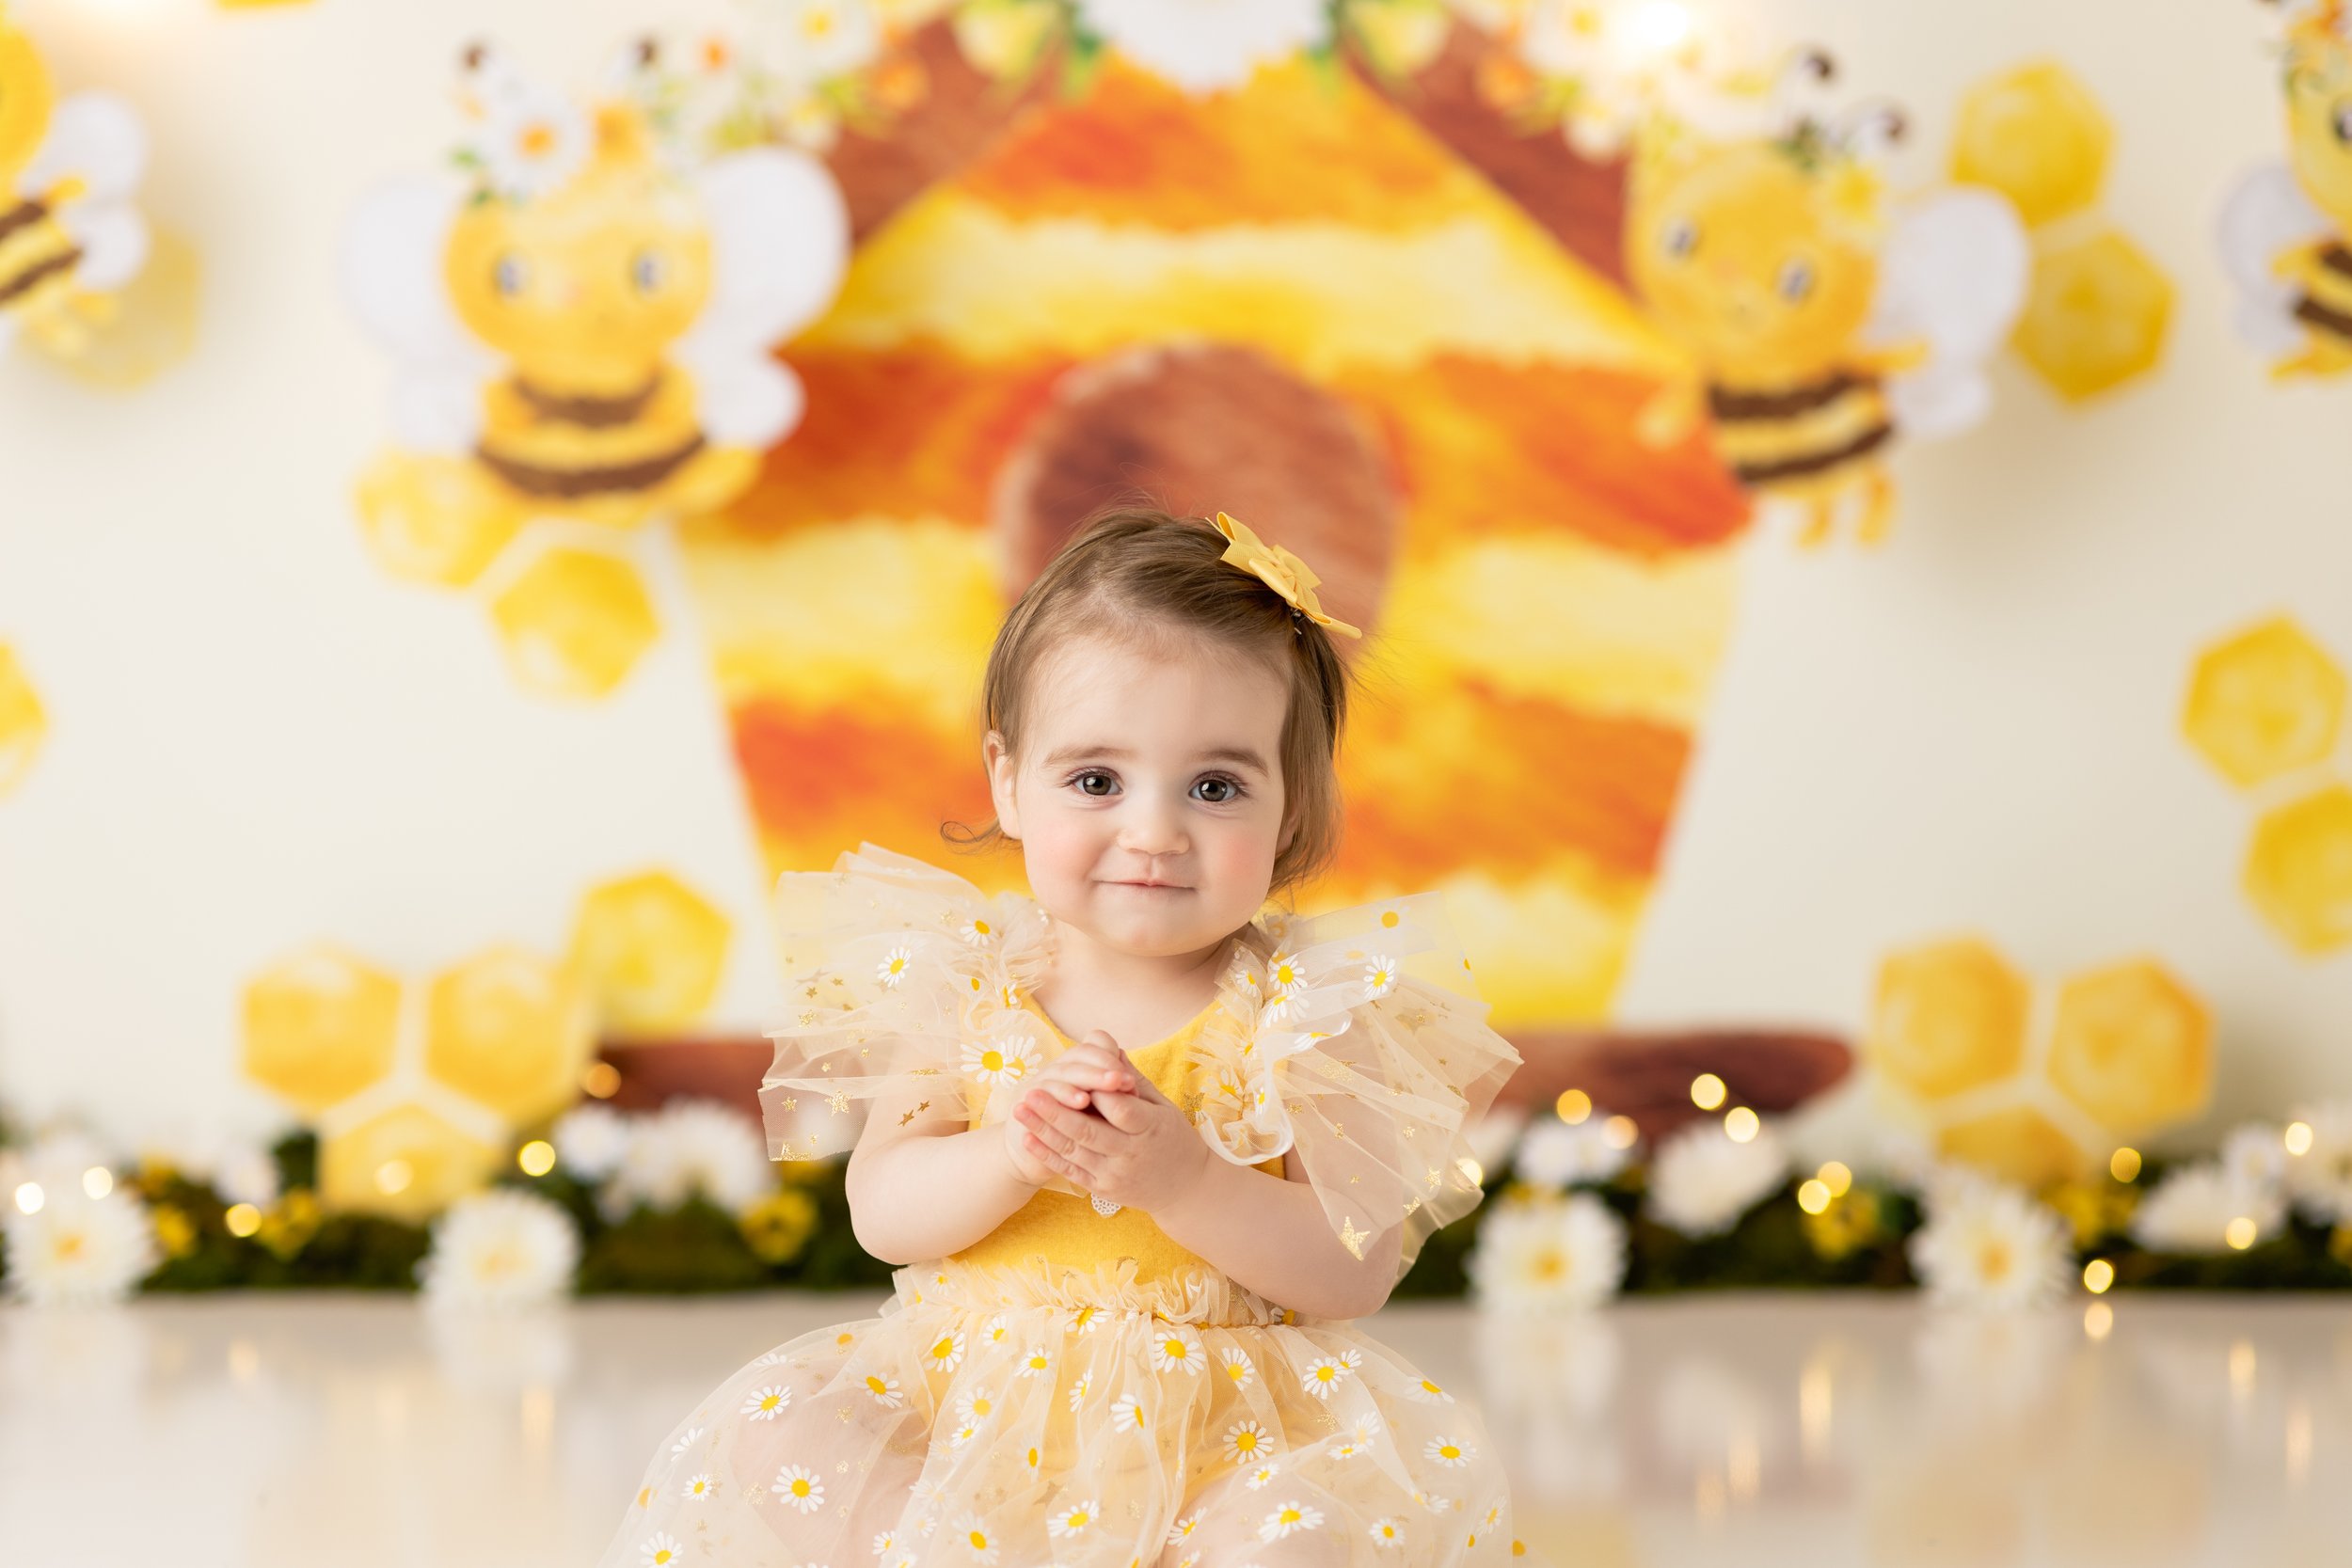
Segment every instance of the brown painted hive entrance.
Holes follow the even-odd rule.
[[[1402,507],[1389,467],[1357,412],[1248,346],[1204,344],[1133,349],[1071,370],[1056,386],[1053,399],[1009,452],[993,491],[993,521],[1004,539],[1015,594],[1032,579],[1080,522],[1104,506],[1144,501],[1186,516],[1229,512],[1270,542],[1297,553],[1324,579],[1318,594],[1327,611],[1356,626],[1370,626],[1394,558]]]

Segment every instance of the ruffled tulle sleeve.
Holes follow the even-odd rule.
[[[1293,1152],[1318,1196],[1336,1237],[1357,1258],[1377,1256],[1396,1228],[1398,1278],[1409,1268],[1429,1234],[1473,1210],[1483,1198],[1483,1174],[1464,1132],[1487,1110],[1522,1058],[1493,1028],[1437,893],[1266,925],[1275,951],[1237,967],[1222,1025],[1204,1031],[1192,1079],[1195,1119],[1214,1149],[1238,1164]]]
[[[1034,901],[1015,893],[986,895],[970,881],[921,861],[867,844],[840,857],[831,871],[783,873],[775,903],[787,984],[785,1015],[766,1031],[776,1052],[758,1091],[771,1158],[806,1160],[840,1153],[854,1147],[876,1100],[903,1098],[910,1112],[967,1117],[970,1085],[993,1080],[1006,1064],[990,1056],[1036,1049],[1016,1001],[1050,960],[1044,916]]]

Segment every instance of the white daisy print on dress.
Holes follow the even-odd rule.
[[[1000,1343],[1008,1338],[1009,1330],[1006,1314],[1000,1313],[990,1319],[983,1328],[983,1332],[989,1343]]]
[[[1238,1463],[1261,1456],[1267,1447],[1266,1433],[1258,1422],[1243,1421],[1236,1424],[1226,1433],[1224,1441],[1227,1458]]]
[[[895,1532],[885,1531],[877,1534],[874,1538],[872,1548],[872,1554],[878,1558],[885,1556],[898,1544]]]
[[[1048,1517],[1049,1535],[1057,1539],[1076,1536],[1095,1522],[1098,1514],[1098,1504],[1093,1498],[1071,1507],[1064,1507]]]
[[[1404,1544],[1405,1536],[1401,1522],[1392,1517],[1384,1516],[1373,1522],[1368,1532],[1378,1546],[1385,1549],[1401,1547]]]
[[[1395,987],[1398,975],[1397,961],[1388,957],[1375,955],[1367,961],[1365,973],[1366,993],[1367,1000],[1375,1000],[1387,996]]]
[[[1073,1382],[1068,1397],[1068,1406],[1073,1412],[1080,1411],[1090,1386],[1090,1374],[1082,1374]]]
[[[892,949],[877,966],[877,977],[884,986],[894,990],[898,988],[911,968],[914,957],[910,948],[902,945]]]
[[[1292,955],[1277,953],[1269,965],[1269,980],[1278,992],[1286,992],[1302,983],[1303,975],[1295,957]]]
[[[1033,1377],[1050,1370],[1052,1363],[1048,1352],[1041,1347],[1031,1347],[1024,1355],[1017,1375],[1024,1378]]]
[[[672,1454],[682,1454],[703,1436],[705,1429],[698,1427],[691,1429],[674,1443],[671,1450]]]
[[[690,1478],[681,1488],[682,1495],[690,1500],[697,1501],[706,1500],[715,1493],[716,1483],[712,1477],[707,1473],[702,1473]]]
[[[957,1412],[961,1418],[977,1425],[984,1420],[996,1410],[997,1401],[992,1390],[984,1387],[973,1389],[960,1396],[956,1404]]]
[[[1099,1314],[1100,1309],[1095,1304],[1087,1304],[1074,1308],[1065,1328],[1066,1332],[1085,1334],[1095,1332],[1101,1325]]]
[[[1114,1402],[1111,1407],[1112,1431],[1141,1431],[1144,1424],[1138,1397],[1130,1393]]]
[[[780,1469],[770,1489],[803,1514],[812,1513],[821,1505],[823,1498],[823,1484],[817,1471],[804,1466],[787,1465]]]
[[[961,1364],[965,1355],[965,1339],[961,1332],[952,1332],[942,1336],[924,1352],[924,1361],[933,1370],[947,1371]]]
[[[1254,1379],[1254,1365],[1245,1350],[1232,1346],[1221,1353],[1224,1372],[1235,1389],[1248,1387]]]
[[[1036,1064],[1036,1041],[1025,1036],[1001,1042],[967,1042],[962,1049],[961,1067],[966,1075],[990,1085],[1025,1079]]]
[[[1178,1519],[1171,1526],[1167,1538],[1168,1544],[1177,1544],[1190,1537],[1198,1528],[1201,1515],[1197,1513]]]
[[[1439,1385],[1424,1376],[1419,1379],[1408,1389],[1410,1396],[1422,1402],[1454,1402],[1454,1397]]]
[[[1319,1398],[1327,1400],[1332,1390],[1344,1381],[1361,1362],[1360,1353],[1349,1348],[1335,1356],[1317,1357],[1302,1373],[1301,1382],[1305,1391]]]
[[[1260,1528],[1261,1539],[1269,1542],[1285,1537],[1295,1532],[1319,1528],[1324,1519],[1320,1511],[1295,1501],[1287,1501],[1267,1514]]]
[[[974,1560],[983,1564],[993,1564],[998,1556],[999,1546],[991,1528],[977,1514],[965,1513],[956,1526],[957,1534]]]
[[[955,1428],[950,1437],[949,1448],[961,1448],[971,1442],[978,1433],[978,1426],[975,1423],[967,1421]]]
[[[1454,1468],[1466,1467],[1475,1456],[1476,1450],[1448,1436],[1438,1436],[1431,1439],[1424,1449],[1423,1456],[1436,1463]]]
[[[755,1420],[772,1420],[789,1404],[789,1388],[782,1386],[769,1386],[752,1390],[739,1413]]]
[[[877,1402],[886,1408],[899,1408],[904,1402],[904,1395],[898,1381],[884,1374],[869,1373],[864,1379],[866,1389]]]
[[[1152,1359],[1153,1367],[1162,1373],[1180,1371],[1198,1374],[1207,1364],[1205,1350],[1198,1338],[1183,1330],[1168,1329],[1161,1332],[1154,1339]]]
[[[1273,1481],[1280,1473],[1279,1466],[1273,1464],[1265,1464],[1258,1466],[1249,1473],[1244,1484],[1250,1490],[1260,1490]]]
[[[985,946],[996,939],[998,932],[992,923],[981,917],[971,917],[958,922],[958,929],[964,942],[975,946]]]
[[[644,1562],[647,1568],[663,1568],[681,1560],[684,1549],[679,1542],[665,1533],[660,1533],[647,1540],[643,1545]]]

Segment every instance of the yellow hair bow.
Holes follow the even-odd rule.
[[[1359,628],[1327,615],[1321,609],[1313,591],[1321,581],[1300,558],[1286,549],[1267,545],[1245,525],[1220,511],[1214,520],[1218,531],[1231,542],[1221,560],[1259,578],[1306,618],[1339,634],[1358,639],[1361,635]]]

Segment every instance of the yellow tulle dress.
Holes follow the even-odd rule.
[[[898,1268],[878,1315],[797,1337],[727,1378],[658,1446],[601,1568],[1457,1568],[1518,1560],[1505,1472],[1472,1406],[1346,1321],[1311,1317],[1265,1299],[1180,1246],[1131,1207],[1107,1213],[1058,1178],[985,1237],[953,1255]],[[1359,1258],[1395,1227],[1400,1277],[1429,1233],[1477,1206],[1481,1174],[1463,1135],[1520,1060],[1491,1028],[1433,894],[1303,918],[1268,914],[1255,942],[1237,942],[1212,1005],[1172,1036],[1129,1054],[1222,1158],[1280,1177],[1286,1156],[1300,1163],[1341,1244]],[[1053,922],[1031,898],[982,892],[954,874],[868,844],[826,872],[786,873],[778,894],[791,991],[760,1096],[772,1155],[807,1160],[851,1148],[878,1095],[959,1096],[971,1127],[1009,1117],[1024,1076],[1071,1044],[1028,997],[1053,959]]]

